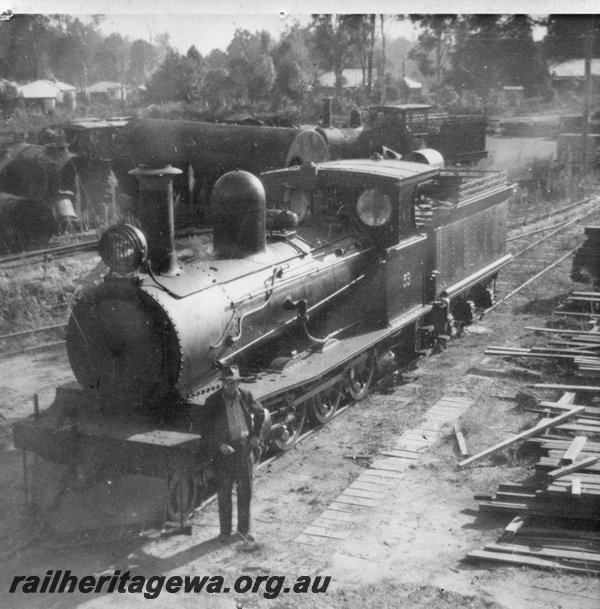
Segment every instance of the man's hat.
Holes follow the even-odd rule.
[[[229,366],[223,368],[221,372],[221,379],[228,381],[232,380],[237,381],[241,381],[241,377],[237,366]]]

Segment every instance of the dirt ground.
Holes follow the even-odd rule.
[[[533,461],[513,450],[461,470],[456,466],[460,459],[451,425],[442,428],[437,442],[391,487],[380,506],[365,509],[349,537],[343,540],[324,539],[320,545],[304,545],[294,541],[352,481],[358,477],[381,450],[389,448],[402,432],[416,427],[429,408],[444,396],[470,399],[474,405],[460,418],[470,452],[476,453],[531,425],[532,415],[517,410],[514,396],[532,383],[557,373],[544,365],[486,357],[483,350],[490,344],[524,344],[533,339],[524,326],[543,324],[563,295],[569,271],[567,262],[543,285],[533,286],[449,343],[445,352],[420,360],[416,366],[386,381],[364,401],[349,408],[323,430],[315,434],[257,473],[252,515],[257,542],[217,545],[218,519],[214,503],[193,516],[191,536],[162,537],[150,534],[118,540],[109,538],[77,546],[40,540],[19,513],[23,503],[22,456],[11,447],[11,423],[32,412],[32,395],[38,392],[42,409],[51,403],[55,387],[71,379],[64,348],[0,359],[0,479],[3,491],[0,497],[0,606],[65,608],[144,607],[153,601],[140,594],[7,594],[14,575],[44,575],[51,570],[69,570],[80,576],[131,572],[132,576],[222,576],[227,585],[240,576],[286,576],[286,583],[301,576],[331,577],[326,593],[281,593],[275,598],[265,598],[264,587],[257,593],[174,594],[163,591],[153,604],[162,608],[188,607],[217,609],[238,607],[301,608],[469,607],[503,609],[595,609],[600,599],[600,583],[595,578],[522,568],[465,562],[467,553],[497,539],[511,516],[499,518],[479,513],[474,493],[493,493],[501,482],[523,482],[533,471]]]

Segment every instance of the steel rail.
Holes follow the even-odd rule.
[[[529,245],[523,249],[513,254],[513,258],[519,256],[528,251],[547,240],[551,237],[565,229],[570,226],[579,222],[589,216],[599,211],[600,211],[600,205],[598,205],[583,214],[572,219],[568,221],[548,234]]]
[[[16,254],[0,257],[0,265],[18,262],[26,263],[35,258],[44,258],[48,256],[63,256],[71,254],[95,250],[98,246],[98,240],[85,242],[36,250],[27,251]]]
[[[573,255],[580,246],[578,245],[549,264],[537,273],[519,285],[500,300],[484,311],[483,315],[486,315],[503,304],[537,279],[560,264],[566,259]],[[522,250],[517,252],[513,256],[513,260],[522,254],[530,250],[534,247],[541,244],[570,226],[579,222],[592,214],[600,212],[600,204],[585,213],[571,220],[550,233],[539,239]]]
[[[568,204],[553,210],[536,218],[531,222],[526,222],[526,224],[532,224],[539,221],[557,216],[572,208],[576,207],[591,201],[596,197],[591,196]],[[508,226],[509,230],[517,228],[523,226],[520,224],[514,224]]]

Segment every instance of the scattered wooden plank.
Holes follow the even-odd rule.
[[[555,526],[550,527],[534,526],[525,525],[519,532],[519,537],[523,536],[531,539],[536,537],[545,538],[562,539],[566,544],[570,541],[589,543],[600,543],[600,532],[582,529],[566,529]]]
[[[549,384],[537,383],[529,386],[540,389],[548,389],[569,391],[582,392],[589,392],[600,393],[600,387],[596,386],[582,385],[575,385],[553,384]]]
[[[536,469],[540,471],[545,470],[552,471],[558,469],[560,465],[559,459],[553,459],[542,457],[536,465]],[[593,463],[586,466],[590,474],[597,475],[600,471],[600,463]],[[590,455],[594,458],[599,455]]]
[[[343,504],[355,506],[366,507],[374,507],[378,506],[382,502],[379,500],[367,499],[359,497],[349,496],[342,494],[335,499],[334,503],[339,504]]]
[[[572,431],[577,433],[582,432],[596,433],[596,434],[600,433],[600,428],[595,425],[587,425],[575,423],[573,424],[567,424],[556,426],[557,429],[568,431]]]
[[[362,516],[354,514],[348,512],[344,512],[333,510],[326,509],[320,514],[319,518],[341,522],[353,523],[357,523],[362,520]]]
[[[538,331],[538,332],[554,334],[559,334],[577,336],[584,335],[586,336],[595,333],[589,330],[569,330],[548,328],[530,327],[525,327],[526,330]]]
[[[549,408],[557,410],[569,410],[576,405],[575,404],[569,405],[560,404],[559,402],[554,402],[541,400],[538,405],[541,407]],[[593,415],[600,416],[600,407],[585,406],[585,415],[588,416]]]
[[[584,473],[578,473],[576,477],[580,478],[584,483],[592,485],[600,485],[600,474]],[[553,483],[558,485],[563,484],[570,485],[570,480],[568,476],[554,480]]]
[[[455,435],[461,455],[468,458],[469,454],[464,436],[457,423],[453,425]]]
[[[576,436],[571,443],[560,460],[562,466],[569,465],[574,463],[577,457],[585,445],[587,441],[587,437],[583,436]]]
[[[366,490],[349,487],[343,491],[342,495],[345,497],[357,497],[361,498],[377,500],[381,500],[385,497],[385,493],[370,490]]]
[[[389,487],[379,484],[366,481],[359,478],[350,484],[348,488],[351,489],[361,490],[365,491],[386,492],[389,490]]]
[[[392,457],[411,460],[418,460],[420,454],[416,452],[407,450],[397,449],[395,450],[383,450],[378,453],[384,456]]]
[[[367,474],[369,475],[399,480],[404,478],[405,474],[404,471],[394,471],[383,469],[376,469],[371,466],[368,470],[365,471],[363,475]]]
[[[522,516],[518,515],[505,527],[505,533],[508,537],[512,537],[517,534],[519,530],[524,526],[524,520]]]
[[[565,405],[573,405],[575,401],[576,396],[575,392],[566,391],[557,402],[558,404]]]
[[[318,537],[311,535],[306,535],[302,533],[293,541],[298,544],[321,547],[324,546],[329,542],[328,538],[322,537]]]
[[[373,462],[370,466],[370,469],[381,471],[402,472],[406,471],[409,464],[405,461],[401,461],[393,458],[384,459]]]
[[[458,467],[463,467],[480,459],[500,451],[514,443],[537,434],[577,415],[584,411],[584,407],[577,407],[552,419],[543,426],[539,425],[531,429],[525,431],[477,454],[460,462]]]
[[[538,547],[532,548],[524,545],[514,544],[489,544],[485,546],[485,550],[504,553],[518,554],[548,558],[570,559],[571,560],[584,561],[600,567],[600,553],[585,552],[578,550],[563,550],[555,548],[548,548]]]
[[[590,457],[580,461],[564,467],[548,472],[547,475],[550,479],[554,480],[577,471],[579,471],[597,463],[600,459],[600,457]]]
[[[347,531],[328,529],[322,527],[314,526],[308,526],[303,532],[304,535],[319,537],[323,537],[333,539],[337,539],[341,540],[345,539],[349,536],[351,531]]]
[[[547,489],[548,493],[557,493],[564,496],[569,495],[577,497],[587,497],[591,498],[595,501],[598,501],[597,497],[600,497],[600,488],[596,487],[591,487],[585,484],[581,485],[578,493],[573,493],[573,481],[570,481],[568,486],[562,486],[555,484],[550,485]],[[578,486],[576,484],[574,489],[578,490]]]
[[[581,480],[578,476],[571,481],[571,494],[575,496],[580,496],[582,492],[581,484]]]
[[[367,470],[356,479],[356,481],[371,483],[378,486],[382,486],[388,488],[397,486],[397,480],[385,477],[381,477],[372,470]]]
[[[561,317],[570,317],[568,316],[577,317],[582,317],[597,318],[598,316],[597,314],[586,312],[571,312],[555,310],[551,314]]]
[[[338,502],[336,499],[327,506],[327,510],[338,511],[346,513],[355,514],[359,514],[364,512],[365,506],[360,506],[346,503]]]
[[[356,528],[356,523],[349,522],[340,520],[323,518],[321,515],[313,520],[310,526],[320,527],[326,529],[336,531],[345,531]],[[306,533],[306,530],[303,532]]]
[[[600,574],[600,569],[595,569],[565,565],[557,561],[522,555],[516,556],[510,554],[499,552],[494,552],[482,550],[476,550],[468,554],[469,558],[488,560],[513,564],[524,565],[535,567],[553,569],[557,569],[581,573],[596,573]]]

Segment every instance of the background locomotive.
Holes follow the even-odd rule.
[[[44,146],[29,144],[22,142],[10,146],[3,151],[0,157],[0,251],[15,251],[46,246],[53,234],[76,219],[74,208],[76,185],[76,175],[75,168],[71,161],[73,156],[65,144],[51,143]]]
[[[309,163],[264,174],[261,180],[246,171],[232,171],[218,180],[213,193],[213,248],[204,259],[177,260],[174,244],[172,181],[179,171],[170,167],[134,169],[141,193],[140,228],[119,224],[105,231],[99,250],[109,270],[102,284],[85,291],[74,307],[67,334],[67,350],[77,382],[58,389],[54,404],[14,427],[15,446],[38,456],[37,501],[46,509],[50,527],[86,528],[97,512],[102,491],[110,494],[111,513],[123,520],[140,518],[140,509],[126,507],[149,488],[171,518],[183,515],[195,503],[197,490],[209,488],[211,469],[203,437],[202,406],[207,395],[218,388],[218,366],[235,362],[253,383],[252,392],[271,413],[272,426],[266,444],[283,451],[294,445],[308,416],[319,424],[330,421],[344,395],[360,400],[369,388],[379,356],[392,350],[405,354],[452,333],[453,323],[467,321],[474,306],[489,307],[495,276],[511,258],[505,249],[507,200],[512,192],[502,173],[467,170],[447,170],[420,163],[381,159]],[[79,519],[73,516],[73,506],[78,506]]]
[[[141,163],[153,166],[171,164],[183,172],[174,179],[176,224],[178,228],[209,225],[210,195],[217,179],[230,170],[243,169],[257,175],[264,171],[313,162],[347,158],[368,158],[374,153],[389,150],[392,156],[403,155],[424,147],[437,148],[450,164],[473,164],[487,155],[485,148],[486,118],[481,115],[454,116],[431,113],[431,106],[415,104],[369,107],[363,124],[359,113],[355,110],[346,126],[334,127],[331,118],[331,100],[325,100],[319,126],[280,127],[188,121],[118,118],[103,120],[89,118],[73,120],[55,129],[45,129],[37,139],[48,141],[47,145],[17,144],[6,149],[0,161],[0,249],[11,251],[45,246],[56,232],[78,223],[87,228],[104,227],[130,214],[132,202],[115,194],[116,180],[122,193],[137,201],[139,192],[138,181],[128,173]],[[64,143],[55,141],[62,131]]]
[[[115,142],[112,167],[124,192],[136,200],[138,193],[138,182],[129,173],[136,165],[162,166],[169,163],[183,172],[173,180],[176,200],[176,222],[178,226],[202,225],[208,222],[210,195],[217,179],[229,170],[242,169],[257,175],[265,171],[298,165],[308,161],[319,162],[331,160],[368,158],[377,153],[401,158],[419,149],[431,148],[439,151],[449,165],[475,165],[486,156],[486,133],[487,121],[484,115],[463,115],[431,114],[431,105],[417,104],[374,106],[366,110],[364,123],[359,112],[354,111],[344,126],[332,126],[331,99],[325,99],[320,124],[316,126],[280,127],[223,124],[206,122],[134,119],[118,132]]]

